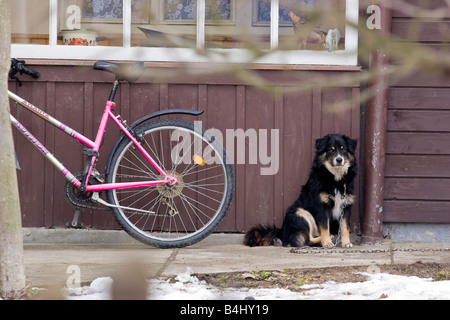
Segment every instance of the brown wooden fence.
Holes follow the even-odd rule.
[[[161,109],[180,108],[207,111],[198,119],[182,117],[191,121],[199,120],[206,129],[216,128],[225,134],[229,130],[241,129],[245,132],[252,130],[258,133],[257,138],[263,138],[263,134],[277,131],[279,138],[275,145],[279,152],[279,171],[274,175],[261,175],[261,169],[269,166],[259,161],[256,165],[249,162],[250,145],[247,139],[245,164],[235,164],[236,192],[231,210],[218,230],[224,232],[242,232],[257,223],[273,223],[281,225],[285,210],[298,196],[301,185],[306,182],[314,153],[314,140],[326,134],[341,133],[360,139],[360,109],[358,103],[349,103],[347,110],[338,113],[330,112],[327,106],[343,100],[359,101],[359,83],[346,87],[328,88],[318,87],[305,91],[291,90],[294,82],[307,80],[316,75],[327,77],[332,76],[341,77],[349,73],[344,70],[299,70],[288,73],[280,70],[255,70],[264,78],[278,87],[289,88],[289,93],[278,94],[257,89],[231,77],[220,76],[194,77],[181,76],[166,83],[152,83],[144,78],[133,84],[122,84],[116,99],[120,114],[131,123],[144,115]],[[108,74],[93,70],[88,66],[40,66],[32,66],[43,75],[36,81],[26,80],[23,87],[18,87],[14,82],[10,82],[10,89],[29,101],[88,137],[94,137],[113,77]],[[65,180],[20,136],[15,135],[17,152],[22,170],[18,172],[23,220],[23,225],[29,227],[60,227],[71,221],[74,211],[64,200],[62,188]],[[29,113],[11,104],[12,113],[73,172],[82,170],[84,160],[81,154],[81,145]],[[118,228],[110,212],[96,211],[85,211],[80,218],[85,226],[101,229],[113,229]],[[106,157],[118,134],[114,127],[107,127],[108,139],[105,140],[97,168],[104,168]],[[354,228],[359,229],[359,201],[353,215]],[[269,145],[263,145],[269,157],[274,151]]]
[[[387,131],[387,136],[384,222],[437,223],[450,223],[450,173],[449,169],[450,159],[450,79],[430,75],[418,74],[391,85],[390,89]],[[418,43],[430,49],[440,51],[444,54],[448,54],[449,46],[448,42],[443,41],[449,37],[444,30],[449,29],[450,23],[445,20],[427,19],[421,20],[401,12],[395,11],[393,15],[392,33],[406,43],[411,42]],[[447,6],[443,0],[430,1],[430,8],[435,9]],[[442,11],[449,19],[450,12]]]

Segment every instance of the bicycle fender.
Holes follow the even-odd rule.
[[[163,116],[168,115],[177,114],[181,114],[194,116],[198,116],[202,115],[205,111],[196,111],[184,109],[171,109],[165,110],[155,112],[145,116],[136,121],[130,125],[127,129],[133,130],[144,123],[152,119]],[[108,157],[106,166],[105,171],[105,175],[108,175],[113,155],[118,146],[122,140],[126,137],[124,133],[122,133],[117,140],[114,145]]]
[[[130,126],[131,129],[133,129],[147,121],[154,118],[166,115],[175,114],[183,114],[195,116],[199,116],[203,114],[205,112],[203,111],[197,111],[182,109],[173,109],[169,110],[164,110],[152,113],[143,117],[132,124]]]

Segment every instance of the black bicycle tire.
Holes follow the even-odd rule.
[[[160,248],[179,248],[189,246],[202,240],[211,234],[219,225],[222,222],[229,210],[233,199],[234,191],[234,176],[232,166],[227,157],[225,149],[214,138],[210,136],[208,132],[201,128],[197,128],[190,122],[180,120],[169,119],[165,120],[159,120],[147,123],[142,125],[135,130],[136,137],[147,131],[161,127],[179,127],[196,132],[195,131],[200,129],[204,138],[203,140],[210,138],[209,143],[213,145],[215,149],[222,154],[224,172],[227,182],[223,204],[220,209],[220,212],[215,215],[213,221],[210,221],[207,227],[198,232],[193,233],[191,236],[178,240],[167,240],[157,239],[148,236],[144,236],[141,232],[137,232],[123,216],[117,208],[111,207],[114,217],[123,230],[127,232],[130,236],[144,244]],[[124,138],[114,151],[111,162],[111,167],[106,178],[107,183],[112,183],[114,180],[114,172],[116,172],[117,161],[124,150],[132,141],[128,138]],[[107,190],[107,196],[108,202],[115,205],[119,205],[115,201],[114,190]]]

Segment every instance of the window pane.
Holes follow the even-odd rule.
[[[132,25],[131,46],[156,47],[172,47],[195,48],[197,39],[196,33],[197,9],[197,0],[132,0]]]
[[[207,7],[206,36],[206,46],[210,48],[248,48],[256,51],[270,49],[270,0],[266,1],[250,1],[228,0],[216,1],[218,0],[207,0],[207,4],[211,3],[209,11]]]
[[[58,36],[58,44],[63,45],[105,46],[123,46],[123,0],[63,0],[58,2],[59,7]]]
[[[11,22],[12,34],[11,39],[12,43],[41,44],[49,44],[49,0],[10,0],[11,10]]]
[[[327,50],[332,51],[345,49],[344,39],[345,31],[345,0],[280,0],[279,35],[279,48],[290,50]]]

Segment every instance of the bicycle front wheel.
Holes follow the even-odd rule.
[[[177,120],[160,120],[143,125],[134,131],[148,153],[164,172],[177,178],[177,184],[158,184],[152,187],[111,190],[107,192],[108,201],[115,206],[111,208],[117,221],[126,232],[136,239],[146,244],[163,248],[183,247],[196,243],[212,233],[226,215],[232,200],[234,189],[234,178],[231,164],[228,160],[225,151],[218,141],[208,132],[188,122]],[[125,138],[118,146],[113,155],[110,169],[107,178],[107,183],[117,183],[156,180],[160,181],[165,179],[142,154],[130,139]]]

